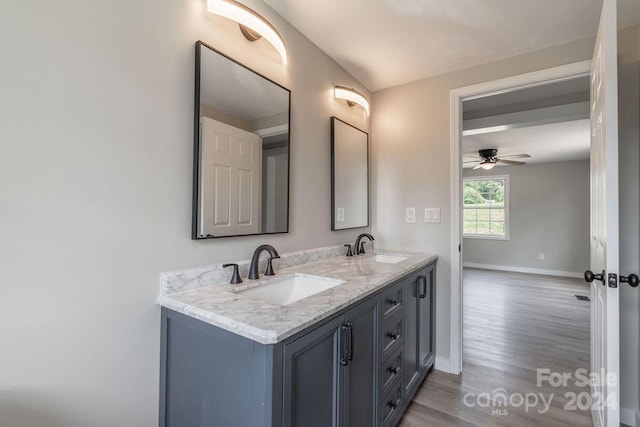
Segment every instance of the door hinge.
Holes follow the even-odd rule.
[[[618,278],[617,274],[613,273],[609,273],[608,276],[608,286],[611,288],[617,288],[618,286]]]
[[[459,252],[461,252],[461,244],[459,244],[458,247]]]

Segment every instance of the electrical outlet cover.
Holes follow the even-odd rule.
[[[406,208],[406,218],[405,216],[406,223],[415,223],[416,221],[416,211],[414,207],[410,208]]]
[[[424,222],[429,223],[440,223],[440,208],[425,208],[424,213]]]

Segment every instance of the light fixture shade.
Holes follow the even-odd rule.
[[[495,167],[497,163],[493,162],[484,160],[480,165],[481,168],[485,170],[489,170]]]
[[[343,99],[349,102],[357,104],[361,106],[366,112],[367,116],[370,114],[369,103],[367,99],[361,94],[353,89],[348,88],[340,86],[334,86],[334,97],[338,99]]]
[[[280,35],[272,25],[264,18],[246,6],[233,0],[207,0],[207,8],[209,12],[214,13],[236,22],[246,27],[265,38],[276,50],[280,55],[283,66],[287,64],[287,57],[286,48]]]

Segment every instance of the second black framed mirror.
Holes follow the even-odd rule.
[[[332,193],[331,202],[332,206],[331,225],[332,230],[340,230],[365,227],[369,227],[369,148],[368,133],[361,130],[335,117],[331,117],[331,170],[332,180],[331,185]]]

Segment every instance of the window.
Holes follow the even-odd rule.
[[[508,239],[508,176],[485,176],[463,178],[464,237],[503,239]]]

